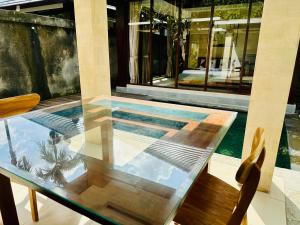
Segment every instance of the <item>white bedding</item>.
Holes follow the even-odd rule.
[[[230,72],[230,70],[210,70],[208,75],[208,81],[211,82],[223,82],[228,81],[235,82],[239,82],[240,80],[239,72]],[[184,70],[179,76],[179,81],[186,82],[198,81],[202,81],[205,80],[205,73],[206,73],[205,69],[200,69],[198,70]],[[243,80],[244,83],[252,83],[252,76],[244,76],[242,80]]]
[[[209,76],[213,76],[224,77],[224,76],[226,77],[230,71],[228,70],[209,70]],[[205,77],[205,72],[207,72],[203,69],[199,69],[201,70],[185,70],[181,73],[185,75],[191,75],[189,74],[196,75],[204,75]]]

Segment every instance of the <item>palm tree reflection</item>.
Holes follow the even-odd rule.
[[[65,186],[67,183],[64,173],[65,171],[69,171],[75,168],[82,160],[81,156],[78,154],[72,155],[68,153],[68,150],[65,145],[62,144],[63,140],[61,136],[54,131],[49,132],[49,137],[48,143],[42,142],[39,144],[41,160],[42,159],[51,165],[47,168],[40,168],[36,170],[36,175],[46,181],[52,181],[56,184],[60,186]]]
[[[17,165],[17,167],[21,169],[29,172],[31,171],[31,166],[32,168],[31,164],[28,159],[24,156],[22,158],[18,160]]]
[[[13,148],[11,139],[10,132],[7,120],[4,120],[5,127],[8,143],[10,156],[11,158],[11,164],[15,166],[20,169],[30,172],[32,166],[30,162],[26,157],[27,156],[22,156],[21,159],[17,160],[17,156],[16,153]]]

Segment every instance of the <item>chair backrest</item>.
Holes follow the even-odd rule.
[[[263,164],[265,156],[265,148],[263,147],[256,161],[247,165],[244,171],[246,174],[243,175],[244,179],[245,179],[241,189],[239,199],[237,204],[227,225],[240,225],[254,196],[258,186],[260,178],[261,170],[261,168]]]
[[[261,153],[265,145],[264,130],[263,128],[258,127],[255,132],[252,143],[250,155],[243,161],[238,170],[236,174],[235,178],[238,183],[243,184],[248,175],[250,171],[251,166],[250,168],[248,165],[251,164],[257,160],[257,159]]]
[[[20,114],[30,111],[33,108],[40,102],[40,96],[37,94],[27,94],[29,95],[24,95],[13,97],[8,98],[0,99],[0,118],[3,118]]]

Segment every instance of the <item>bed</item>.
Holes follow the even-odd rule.
[[[208,78],[208,82],[211,83],[224,83],[239,84],[240,80],[239,71],[222,70],[216,69],[217,70],[212,69],[209,71]],[[179,74],[178,81],[179,85],[192,85],[190,86],[199,85],[203,85],[205,81],[205,72],[206,74],[205,68],[201,69],[193,69],[183,70],[183,72]],[[252,84],[252,76],[243,76],[242,83],[245,84]]]

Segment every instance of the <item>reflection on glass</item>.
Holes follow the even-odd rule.
[[[207,0],[203,1],[193,0],[153,0],[135,1],[131,0],[129,4],[129,8],[130,74],[131,83],[157,86],[194,89],[207,88],[214,89],[218,88],[222,92],[236,92],[249,94],[251,88],[255,62],[263,5],[263,0],[242,1],[238,0],[226,1],[217,1]]]
[[[254,71],[256,57],[258,42],[259,34],[260,30],[261,20],[263,9],[263,1],[259,1],[252,3],[252,4],[250,20],[249,28],[247,45],[245,61],[245,65],[243,77],[242,82],[243,87],[249,89],[247,90],[251,89],[251,87]]]
[[[209,26],[211,10],[210,4],[205,4],[198,2],[200,3],[194,4],[190,7],[183,9],[183,20],[184,22],[182,39],[183,45],[185,47],[183,58],[185,58],[185,62],[184,67],[180,72],[178,81],[179,87],[185,88],[190,87],[198,87],[204,85],[206,69],[206,62],[207,52],[208,38]],[[187,3],[190,1],[186,1]]]
[[[218,142],[215,137],[224,136],[219,133],[209,141],[209,148],[203,149],[187,138],[192,136],[201,122],[209,116],[208,112],[204,109],[141,101],[132,102],[130,99],[115,97],[108,98],[100,97],[87,104],[75,103],[52,108],[44,111],[37,111],[17,117],[9,118],[7,122],[9,133],[6,132],[4,121],[0,120],[0,167],[15,175],[24,182],[28,182],[49,195],[60,199],[62,203],[75,204],[84,213],[87,208],[100,218],[108,217],[118,224],[163,224],[169,222],[180,203],[185,197],[191,185],[205,165],[216,147]],[[225,124],[230,123],[236,115],[227,113]],[[224,118],[224,114],[217,111],[213,114]],[[226,128],[219,131],[226,132]]]
[[[48,120],[44,119],[44,124],[42,125],[41,117],[33,119],[34,118],[27,117],[27,119],[20,117],[7,120],[4,121],[5,132],[0,133],[1,167],[12,170],[17,174],[22,174],[22,176],[29,180],[35,177],[34,181],[38,183],[42,182],[45,186],[52,187],[58,186],[63,187],[70,184],[76,178],[84,173],[84,162],[82,156],[71,151],[69,145],[70,143],[69,134],[62,135],[55,131],[48,128],[48,127],[55,126],[52,119],[59,119],[50,117],[51,114],[43,114],[47,116]],[[70,127],[70,124],[65,124],[64,121],[60,120],[60,126]],[[0,126],[2,125],[2,121],[0,121]]]
[[[41,178],[45,181],[49,181],[53,182],[59,186],[64,186],[68,183],[65,177],[64,173],[73,169],[77,167],[82,161],[82,157],[78,154],[71,153],[66,142],[64,141],[62,136],[56,132],[52,130],[49,134],[49,138],[46,142],[42,141],[38,144],[40,152],[40,158],[47,164],[42,168],[37,168],[35,172],[36,172],[37,177]]]
[[[168,1],[161,0],[163,1],[154,1],[153,28],[153,36],[152,34],[153,42],[152,50],[153,64],[153,86],[162,86],[173,87],[175,86],[176,68],[176,49],[178,33],[178,17],[179,9],[174,0]]]
[[[9,127],[8,122],[7,120],[4,120],[4,123],[6,135],[8,143],[10,157],[10,161],[13,166],[15,166],[20,169],[25,171],[30,172],[32,166],[30,162],[25,155],[21,156],[19,160],[18,161],[17,156],[12,144],[11,140]]]
[[[214,17],[218,19],[214,20],[214,25],[212,31],[212,37],[211,50],[209,62],[208,86],[221,87],[225,85],[232,88],[239,87],[241,67],[243,60],[243,54],[246,32],[249,3],[241,3],[243,4],[216,5],[214,11]]]
[[[151,63],[150,60],[150,54],[149,56],[151,46],[149,44],[150,36],[150,24],[151,26],[150,17],[150,1],[131,1],[129,4],[129,50],[130,56],[129,61],[129,65],[130,83],[135,84],[142,84],[149,85],[151,77],[150,70]]]

